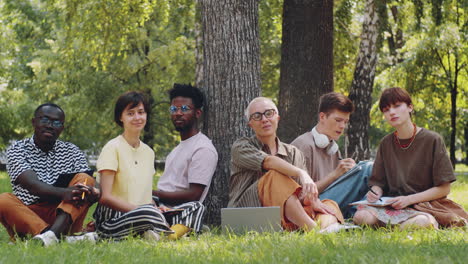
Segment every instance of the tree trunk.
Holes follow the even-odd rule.
[[[210,224],[220,224],[220,208],[225,207],[228,201],[230,169],[230,153],[233,142],[240,137],[252,134],[244,117],[244,111],[251,99],[259,96],[261,91],[259,34],[258,23],[258,0],[200,0],[202,19],[204,58],[203,81],[207,99],[207,104],[204,112],[204,132],[212,141],[218,152],[219,158],[217,168],[211,185],[210,192],[205,203],[207,210],[205,221]]]
[[[282,141],[289,143],[299,135],[311,129],[317,123],[319,97],[325,93],[333,91],[333,0],[285,0],[283,8],[283,27],[279,101],[279,110],[281,118],[278,131],[278,135]]]
[[[146,144],[152,148],[154,148],[153,147],[155,143],[155,135],[156,133],[154,124],[155,116],[156,116],[153,110],[153,115],[149,115],[151,116],[151,118],[147,120],[147,123],[144,130],[143,139],[142,141]],[[154,98],[150,89],[145,89],[145,91],[144,91],[148,97],[149,105],[150,105],[150,109],[154,109],[155,107],[155,102]]]
[[[367,0],[365,11],[359,51],[353,79],[350,91],[349,97],[355,105],[355,111],[351,116],[345,142],[350,145],[345,146],[345,157],[352,157],[357,160],[364,160],[370,158],[369,142],[369,138],[368,134],[370,117],[371,101],[376,65],[378,56],[377,51],[377,41],[379,33],[378,24],[379,17],[376,8],[376,0]]]
[[[453,168],[455,168],[456,160],[456,158],[455,153],[456,149],[455,145],[457,128],[456,129],[457,109],[457,95],[458,93],[456,80],[453,86],[453,89],[451,89],[451,126],[450,147],[450,158]]]
[[[464,134],[465,144],[464,148],[466,149],[464,149],[465,155],[465,160],[464,164],[468,166],[468,123],[466,123],[464,129]]]
[[[201,10],[200,5],[201,7],[200,1],[202,0],[196,0],[196,4],[195,9],[196,7],[195,24],[195,59],[196,63],[195,70],[195,85],[198,87],[204,87],[203,82],[203,40],[201,20]]]
[[[391,35],[387,39],[388,44],[389,52],[391,56],[391,64],[394,65],[403,62],[403,57],[399,50],[405,45],[403,37],[403,32],[400,27],[401,24],[400,21],[401,20],[397,4],[393,4],[389,8],[393,18],[393,22],[390,22],[387,13],[387,5],[383,3],[384,10],[385,12],[379,14],[387,16],[384,20],[383,16],[380,20],[383,25],[382,25],[385,29]]]
[[[457,106],[458,84],[458,75],[460,70],[458,60],[459,59],[457,50],[454,53],[455,61],[454,70],[455,72],[454,77],[453,84],[450,85],[451,89],[451,125],[450,148],[450,159],[453,167],[455,170],[456,160],[455,152],[456,148],[455,146],[456,140],[456,135],[457,129],[456,125],[457,115]],[[448,81],[452,82],[450,76],[448,76]],[[450,52],[448,56],[450,59]]]

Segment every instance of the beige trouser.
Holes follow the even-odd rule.
[[[272,170],[263,175],[258,182],[258,193],[262,206],[280,206],[282,219],[282,225],[285,230],[294,230],[299,228],[295,224],[291,222],[285,217],[284,210],[284,205],[291,195],[298,195],[302,188],[299,184],[292,179],[278,172]],[[344,223],[343,216],[336,202],[332,200],[326,199],[321,201],[332,208],[337,218],[338,222]],[[303,205],[305,211],[314,221],[319,221],[323,214],[314,212],[310,206]]]

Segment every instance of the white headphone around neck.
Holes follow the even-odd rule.
[[[333,155],[337,152],[339,148],[337,144],[334,140],[329,140],[328,136],[318,133],[318,130],[317,132],[316,127],[314,127],[311,132],[314,138],[315,143],[318,148],[327,148],[328,146],[327,153],[329,155]]]

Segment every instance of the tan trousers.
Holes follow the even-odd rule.
[[[280,206],[282,222],[283,228],[287,230],[295,230],[299,228],[287,219],[284,214],[284,205],[291,195],[297,195],[301,192],[302,188],[298,183],[289,177],[272,170],[263,175],[258,182],[258,193],[262,206]],[[333,209],[338,221],[342,223],[345,221],[337,203],[332,200],[326,199],[321,201]],[[313,212],[313,210],[308,206],[303,205],[306,212],[313,220],[320,221],[320,219],[323,214]]]
[[[6,228],[11,238],[16,234],[21,237],[23,237],[29,234],[36,235],[54,223],[57,215],[57,209],[60,209],[64,212],[68,213],[71,217],[72,224],[68,233],[73,233],[81,231],[83,223],[89,208],[90,204],[83,204],[82,206],[78,207],[71,203],[67,202],[41,202],[30,205],[26,205],[14,195],[11,193],[4,193],[0,195],[0,221]],[[77,173],[68,186],[72,186],[78,183],[83,183],[87,177],[87,186],[94,186],[95,182],[95,179],[84,173]]]

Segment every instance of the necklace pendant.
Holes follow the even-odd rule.
[[[415,123],[413,123],[413,128],[414,126],[412,137],[410,139],[409,143],[405,144],[401,144],[399,139],[398,136],[398,132],[396,131],[393,133],[395,141],[395,142],[400,148],[400,149],[404,150],[409,149],[413,142],[414,142],[417,130],[417,127]]]

